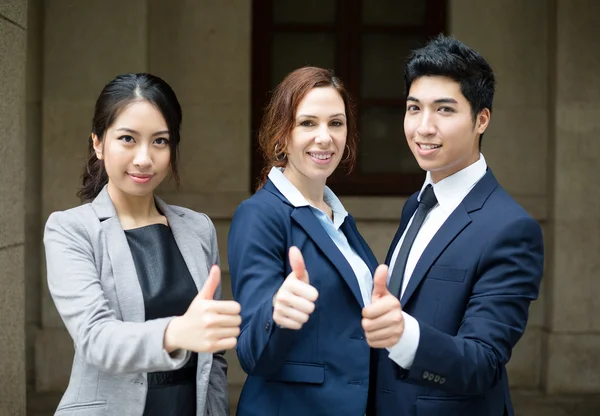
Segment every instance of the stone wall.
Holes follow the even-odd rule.
[[[24,278],[25,252],[24,205],[25,183],[25,144],[26,140],[25,119],[25,75],[27,24],[27,0],[0,1],[0,199],[0,320],[2,339],[2,353],[0,357],[1,378],[0,387],[0,414],[25,415],[26,390],[25,385],[25,337],[24,324],[25,284]]]

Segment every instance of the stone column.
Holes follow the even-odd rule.
[[[25,243],[24,222],[25,163],[25,74],[27,23],[27,0],[8,0],[0,3],[0,176],[0,277],[0,320],[2,343],[2,354],[0,354],[0,414],[13,415],[25,415],[26,403],[25,348],[25,290],[24,283]]]
[[[598,358],[600,349],[600,182],[597,177],[600,160],[600,59],[597,41],[600,35],[600,3],[593,0],[556,0],[556,18],[551,28],[556,43],[551,86],[555,96],[552,119],[554,129],[551,146],[553,162],[551,177],[553,250],[549,265],[550,279],[547,316],[548,330],[545,387],[549,393],[600,393],[600,362]]]

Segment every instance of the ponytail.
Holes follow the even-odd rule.
[[[88,158],[87,163],[82,175],[82,186],[78,192],[77,195],[82,202],[88,202],[96,198],[105,185],[108,183],[108,176],[105,170],[103,160],[99,160],[96,155],[91,135],[90,134],[88,146]]]

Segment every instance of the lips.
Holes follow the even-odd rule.
[[[131,173],[128,173],[129,177],[135,182],[140,184],[147,183],[154,176],[151,174]]]
[[[417,143],[418,147],[424,150],[434,150],[439,148],[443,146],[441,145],[435,144]]]
[[[327,160],[331,158],[333,154],[332,152],[308,152],[308,154],[312,157],[316,159],[323,160]]]

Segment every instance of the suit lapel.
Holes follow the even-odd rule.
[[[392,242],[389,249],[385,260],[385,264],[389,266],[391,261],[391,258],[397,245],[407,226],[409,221],[412,217],[418,206],[417,193],[406,202],[406,206],[403,210],[403,214],[400,220],[400,224]]]
[[[161,211],[166,217],[179,249],[199,292],[208,276],[211,265],[206,264],[205,258],[202,254],[202,242],[199,235],[195,232],[190,222],[186,220],[185,214],[178,212],[159,198],[155,197],[156,204]]]
[[[348,262],[319,222],[308,206],[294,208],[291,216],[304,230],[336,268],[361,306],[364,307],[359,286],[353,270]],[[308,264],[306,269],[310,272],[310,264]]]
[[[450,243],[471,223],[470,213],[481,209],[487,199],[496,188],[498,184],[491,170],[489,168],[486,173],[453,212],[434,236],[422,254],[411,276],[401,300],[402,307],[405,307],[431,267]]]
[[[145,322],[145,310],[143,296],[137,273],[129,245],[113,204],[105,186],[93,202],[92,206],[101,221],[102,229],[106,237],[106,246],[112,268],[115,287],[121,314],[124,321],[135,322]]]
[[[446,221],[430,242],[419,259],[409,280],[404,293],[401,298],[401,303],[404,308],[414,292],[421,282],[431,266],[448,245],[471,221],[471,219],[461,203],[455,210]]]
[[[341,228],[348,240],[351,246],[362,259],[368,267],[372,275],[373,275],[378,264],[376,259],[372,252],[368,247],[358,232],[358,230],[354,219],[349,213],[344,222],[342,223]]]

